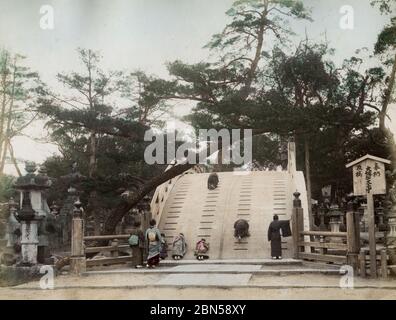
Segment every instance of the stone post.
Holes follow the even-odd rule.
[[[304,230],[303,219],[303,210],[301,206],[301,201],[299,198],[300,194],[297,190],[296,192],[292,194],[294,195],[292,217],[292,225],[293,251],[293,258],[295,259],[299,259],[299,252],[304,250],[300,245],[299,247],[299,243],[304,241],[304,236],[303,236],[299,233]]]
[[[387,259],[388,259],[387,255],[387,251],[386,249],[382,249],[381,252],[381,276],[384,280],[385,279],[388,277],[388,266]]]
[[[360,271],[359,275],[364,278],[367,274],[366,273],[366,256],[364,252],[360,252],[359,255],[359,267]]]
[[[111,243],[112,248],[113,246],[113,251],[111,252],[111,256],[114,257],[118,257],[119,255],[119,251],[118,246],[119,248],[119,243],[118,239],[114,239]]]
[[[358,268],[358,259],[359,261],[358,255],[360,250],[358,242],[356,244],[357,238],[356,233],[361,231],[355,228],[357,224],[355,222],[356,216],[354,211],[353,202],[348,202],[347,209],[346,217],[347,239],[347,247],[348,245],[347,254],[347,263],[352,266],[354,271],[356,272]]]
[[[78,198],[75,204],[75,208],[73,212],[72,227],[71,251],[70,266],[71,273],[78,275],[86,271],[86,263],[84,243],[84,222],[82,218],[82,211],[81,207],[82,205]]]

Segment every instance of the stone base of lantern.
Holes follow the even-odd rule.
[[[329,225],[330,223],[331,232],[336,232],[336,233],[340,232],[340,230],[341,222],[337,221],[338,222],[330,222]],[[338,237],[330,237],[330,241],[334,243],[341,243],[343,242],[342,238]]]
[[[38,239],[38,228],[37,221],[31,221],[27,222],[23,221],[21,224],[21,234],[22,232],[21,241],[21,249],[22,259],[21,264],[29,266],[37,264],[37,257],[39,240]]]
[[[13,286],[32,281],[40,279],[43,275],[40,271],[41,265],[27,266],[8,266],[0,265],[0,287],[7,286]]]

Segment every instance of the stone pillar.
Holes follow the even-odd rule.
[[[356,221],[358,218],[354,211],[353,201],[349,201],[347,207],[346,219],[347,239],[347,244],[348,248],[347,253],[347,263],[352,266],[355,272],[358,270],[358,255],[360,250],[360,246],[357,242],[359,238],[356,233],[360,233],[360,230],[358,224]]]
[[[81,202],[78,199],[75,203],[75,208],[73,213],[72,226],[71,252],[70,265],[70,272],[76,275],[80,275],[81,273],[85,272],[86,268],[86,262],[84,244],[84,222],[82,218]]]
[[[292,224],[291,229],[292,227],[293,247],[293,258],[295,259],[299,259],[299,254],[300,252],[304,252],[304,248],[299,245],[299,243],[304,241],[304,236],[299,233],[304,230],[303,215],[303,210],[301,206],[301,200],[299,199],[300,193],[297,191],[292,194],[294,195],[292,217]]]

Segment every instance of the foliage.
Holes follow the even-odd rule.
[[[7,175],[1,175],[0,178],[0,203],[4,202],[8,202],[10,198],[14,194],[15,190],[13,189],[13,185],[15,181],[15,179],[13,176]]]
[[[13,138],[23,134],[24,129],[30,125],[37,117],[34,106],[42,84],[37,73],[32,71],[22,63],[25,58],[18,54],[12,54],[5,50],[1,50],[0,53],[0,175],[3,174],[5,163],[8,156],[12,158],[17,170],[19,171],[13,152],[12,142]]]

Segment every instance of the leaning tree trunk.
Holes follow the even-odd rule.
[[[20,170],[16,159],[14,154],[13,147],[11,143],[11,141],[9,141],[8,147],[10,155],[11,160],[13,163],[19,177],[23,176],[22,175],[21,171]]]

